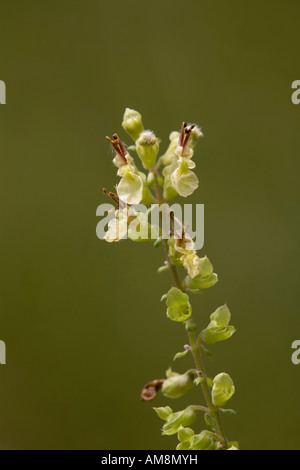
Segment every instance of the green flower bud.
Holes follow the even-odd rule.
[[[142,117],[140,113],[132,109],[128,108],[126,108],[123,118],[122,126],[125,131],[135,140],[137,140],[140,134],[143,130],[143,128]]]
[[[233,396],[235,392],[235,388],[232,380],[230,376],[226,373],[219,373],[213,380],[212,395],[212,399],[214,406],[219,407],[224,406],[229,399]]]
[[[143,131],[140,135],[136,142],[136,149],[137,153],[141,160],[144,168],[149,169],[153,168],[155,164],[156,159],[159,149],[159,142],[154,133],[150,131]]]
[[[182,427],[186,427],[190,425],[195,421],[196,415],[194,411],[191,407],[186,408],[186,409],[169,415],[165,424],[163,427],[163,431],[162,434],[165,435],[172,435],[178,432],[179,429],[182,425]]]
[[[193,436],[190,443],[190,450],[210,450],[214,447],[215,443],[209,432],[205,430],[206,431],[203,431],[199,434]]]
[[[170,143],[168,148],[165,154],[161,157],[161,161],[164,166],[170,165],[172,161],[174,154],[175,151],[178,145],[178,144],[180,133],[176,131],[175,131],[171,133],[169,137]]]
[[[166,300],[166,304],[168,308],[167,313],[168,318],[174,321],[179,322],[183,322],[187,320],[191,317],[192,313],[192,308],[187,294],[183,292],[178,288],[172,287],[167,294],[164,295],[161,300]]]
[[[223,341],[230,338],[234,334],[236,330],[233,326],[228,326],[231,316],[230,312],[226,304],[223,306],[218,308],[210,317],[211,321],[207,328],[203,330],[201,334],[204,341],[208,344],[213,344],[217,342]]]
[[[164,396],[170,398],[179,398],[191,389],[193,385],[193,381],[196,375],[192,370],[187,373],[183,374],[177,374],[165,380],[162,386],[161,390]]]
[[[194,432],[191,428],[185,427],[185,428],[181,426],[180,427],[177,434],[177,436],[179,441],[182,442],[190,441],[190,439],[194,436]]]

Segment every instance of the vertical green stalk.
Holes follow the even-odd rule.
[[[207,382],[207,378],[201,355],[201,342],[196,340],[195,333],[188,333],[190,346],[197,372],[199,378],[203,379],[201,386],[206,402],[214,431],[220,439],[225,449],[228,449],[227,440],[223,428],[219,412],[214,406],[212,400],[210,391]],[[168,253],[168,243],[166,239],[163,239],[163,244],[167,263],[174,283],[177,288],[184,292],[185,290],[183,287],[178,274],[176,266],[170,261]],[[158,181],[157,172],[154,172],[155,180],[154,188],[157,200],[161,205],[166,202],[162,196]]]

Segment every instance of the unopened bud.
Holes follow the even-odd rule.
[[[127,133],[135,140],[137,140],[140,134],[143,130],[142,116],[139,112],[129,108],[126,108],[123,118],[122,126]]]
[[[153,168],[155,164],[156,159],[159,149],[159,142],[155,135],[152,131],[143,131],[140,135],[136,142],[136,149],[137,153],[141,160],[144,168],[149,169]]]
[[[193,370],[183,374],[174,375],[164,381],[161,391],[162,391],[163,395],[169,398],[179,398],[182,396],[192,388],[193,384],[196,374]]]

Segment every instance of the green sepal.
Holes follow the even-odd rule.
[[[205,430],[200,433],[201,434],[194,435],[192,439],[191,438],[191,443],[190,450],[210,450],[214,447],[215,443],[215,442],[212,438],[209,432]]]
[[[190,441],[194,434],[194,432],[191,428],[180,426],[177,435],[179,441],[182,442]]]
[[[183,322],[189,319],[192,314],[192,310],[188,295],[176,287],[172,287],[167,294],[162,296],[161,300],[166,300],[167,310],[167,317],[173,321],[179,322]]]
[[[223,306],[218,308],[215,312],[210,315],[210,322],[207,328],[201,332],[201,336],[205,343],[210,344],[214,344],[217,342],[223,341],[230,338],[234,334],[236,330],[234,326],[230,326],[229,323],[231,318],[231,314],[226,304]]]
[[[154,410],[160,418],[166,421],[167,421],[168,418],[172,413],[173,412],[172,409],[168,406],[164,407],[153,407]]]
[[[183,374],[178,374],[173,372],[171,374],[167,372],[167,378],[164,382],[161,389],[162,394],[166,397],[174,399],[182,397],[186,393],[192,388],[193,382],[196,372],[192,371],[187,372]]]
[[[183,410],[169,415],[165,424],[163,427],[162,434],[165,435],[172,435],[178,432],[180,426],[186,427],[190,425],[195,421],[196,415],[192,407],[187,407],[187,408]]]
[[[223,407],[227,402],[235,393],[235,389],[234,384],[229,374],[225,373],[220,373],[213,379],[212,394],[212,399],[214,406],[219,407]]]

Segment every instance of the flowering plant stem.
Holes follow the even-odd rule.
[[[220,441],[221,441],[225,449],[227,449],[227,439],[224,432],[219,412],[213,405],[209,388],[207,382],[207,378],[203,363],[201,352],[201,334],[197,341],[195,333],[189,332],[188,334],[189,342],[195,365],[197,370],[197,374],[200,379],[204,379],[201,382],[201,388],[204,395],[215,433]],[[184,292],[185,291],[180,280],[176,266],[171,261],[168,255],[168,243],[166,239],[163,239],[163,244],[167,263],[175,285],[179,289]],[[155,173],[155,192],[157,200],[161,205],[166,202],[161,194],[156,169]]]
[[[176,353],[174,360],[191,353],[196,367],[180,374],[169,368],[166,373],[166,379],[154,379],[147,383],[142,390],[141,399],[145,401],[152,401],[160,390],[165,397],[172,399],[180,398],[191,389],[193,385],[201,385],[206,405],[190,405],[183,410],[174,412],[169,406],[154,408],[157,414],[165,423],[162,429],[162,435],[177,435],[179,441],[176,450],[238,450],[238,443],[228,442],[221,423],[220,412],[235,413],[223,407],[236,391],[230,375],[224,372],[215,376],[213,380],[206,376],[201,353],[211,354],[203,344],[210,345],[229,339],[237,330],[230,324],[231,314],[226,304],[210,315],[210,324],[196,336],[197,326],[192,320],[192,308],[189,296],[211,288],[218,282],[218,276],[213,271],[213,266],[207,257],[200,258],[196,251],[196,244],[188,231],[190,224],[176,216],[173,208],[169,207],[169,201],[178,196],[187,197],[197,189],[199,183],[197,175],[192,171],[196,165],[192,159],[196,145],[203,135],[200,128],[193,124],[183,123],[180,132],[174,131],[169,135],[170,143],[164,155],[157,159],[160,141],[152,131],[144,130],[141,114],[134,110],[127,108],[123,118],[122,126],[133,139],[136,144],[127,148],[116,134],[107,138],[116,153],[113,162],[117,169],[117,174],[121,179],[116,187],[117,194],[104,189],[104,193],[110,197],[114,205],[109,211],[113,218],[109,219],[107,231],[103,237],[107,242],[117,242],[124,238],[128,238],[135,242],[151,240],[156,248],[162,244],[165,252],[165,263],[157,272],[170,271],[174,286],[161,298],[166,301],[168,319],[185,326],[189,340],[183,351]],[[207,429],[196,435],[190,426],[196,418],[196,411],[203,411]],[[139,170],[133,157],[129,154],[128,150],[135,152],[147,173]],[[158,220],[152,223],[152,212],[158,209],[158,217],[162,216],[162,229]],[[178,267],[185,270],[185,279],[181,281],[178,271]],[[151,225],[147,218],[151,213]],[[165,215],[169,218],[166,224]],[[142,204],[146,210],[143,213]]]

